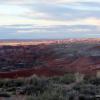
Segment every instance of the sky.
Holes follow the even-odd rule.
[[[0,0],[0,39],[56,39],[75,38],[100,38],[100,0]]]

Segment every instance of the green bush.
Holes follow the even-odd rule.
[[[31,96],[26,99],[29,100],[67,100],[66,93],[65,95],[66,92],[61,88],[53,88],[51,87],[53,89],[50,89],[50,87],[48,89],[41,94],[40,94],[36,96]]]
[[[53,83],[62,84],[60,83],[65,84],[69,84],[75,82],[76,79],[75,78],[74,74],[70,74],[68,73],[63,76],[56,76],[50,79],[50,81],[52,81]]]
[[[64,75],[64,76],[60,78],[61,83],[68,84],[75,82],[76,79],[75,78],[74,74],[68,74]]]
[[[100,78],[92,77],[85,77],[84,79],[85,83],[88,83],[96,85],[100,85]]]

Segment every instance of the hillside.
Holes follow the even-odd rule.
[[[94,71],[91,69],[95,69],[97,65],[98,67],[100,64],[100,47],[99,40],[89,39],[90,40],[85,39],[87,40],[72,40],[75,42],[73,42],[70,40],[58,40],[60,41],[56,40],[51,42],[49,40],[49,43],[45,41],[45,42],[41,44],[41,43],[37,45],[33,45],[34,43],[33,41],[30,45],[30,43],[31,42],[27,41],[27,45],[22,44],[20,45],[1,45],[0,48],[0,77],[12,77],[10,76],[17,77],[24,76],[29,76],[33,74],[48,76],[61,75],[67,72],[69,72],[73,73],[78,72],[86,74],[94,74]],[[23,73],[24,74],[19,74],[19,73]],[[26,74],[27,72],[27,75]]]

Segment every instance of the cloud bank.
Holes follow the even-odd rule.
[[[98,0],[0,0],[0,37],[1,39],[4,38],[10,39],[15,38],[27,38],[31,39],[50,38],[84,38],[89,37],[87,38],[96,37],[100,37],[100,1]]]

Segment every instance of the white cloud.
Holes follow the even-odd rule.
[[[89,18],[83,19],[83,23],[84,23],[92,25],[96,25],[100,26],[100,19],[94,18],[90,17],[92,18]]]
[[[42,1],[38,0],[6,0],[2,1],[0,0],[2,2],[6,2],[6,4],[0,4],[0,25],[6,25],[21,24],[33,24],[42,26],[57,25],[75,25],[75,24],[96,25],[100,26],[100,21],[99,17],[98,19],[92,17],[92,16],[91,14],[91,18],[86,18],[86,16],[83,20],[80,16],[80,19],[76,19],[75,17],[75,20],[73,15],[73,20],[60,20],[64,18],[62,18],[58,20],[54,20],[55,18],[54,19],[52,18],[56,16],[51,16],[48,14],[44,12],[40,12],[35,10],[35,8],[32,9],[29,7],[18,5],[19,4],[30,4],[28,3],[32,4],[37,2],[38,3],[54,3],[59,4],[66,3],[81,2],[90,2],[88,1],[95,2],[99,2],[99,0],[40,0]],[[88,8],[84,8],[80,6],[75,9],[84,9],[88,10]],[[50,19],[46,19],[47,17],[51,17]],[[16,4],[14,5],[10,5],[11,3]],[[45,8],[45,5],[41,5],[44,6]],[[38,6],[37,6],[38,8],[40,7]],[[70,9],[72,7],[71,5]],[[10,4],[7,4],[8,3]],[[67,13],[67,10],[66,11]]]
[[[27,4],[32,4],[38,1],[36,0],[0,0],[1,3],[6,4],[13,4],[17,5],[24,4],[22,5]]]
[[[71,20],[54,20],[50,19],[52,20],[48,19],[39,19],[29,18],[23,17],[13,16],[9,16],[5,15],[7,16],[0,16],[0,25],[8,25],[21,24],[25,24],[23,25],[28,24],[33,24],[42,26],[57,25],[75,25],[79,24],[84,25],[96,25],[100,26],[100,19],[94,18],[90,17],[92,18],[77,19]]]
[[[23,4],[24,5],[38,3],[46,3],[59,4],[68,4],[66,3],[70,4],[69,3],[82,2],[96,2],[100,3],[100,0],[0,0],[1,3],[12,4],[18,5]]]
[[[86,33],[92,30],[88,29],[85,29],[78,28],[74,29],[69,29],[66,31],[73,32],[79,32],[77,33],[84,32]]]
[[[28,12],[23,14],[23,16],[27,17],[28,18],[50,18],[50,15],[46,13],[42,12],[34,11],[35,10],[32,10],[28,11]]]
[[[4,5],[0,5],[0,15],[4,16],[3,15],[5,16],[6,15],[20,15],[26,13],[30,11],[28,8],[19,6],[17,5],[6,5],[2,4]]]
[[[61,4],[66,4],[69,3],[67,4],[72,3],[85,2],[95,2],[100,3],[100,0],[42,0],[40,1],[44,3],[48,3]]]

